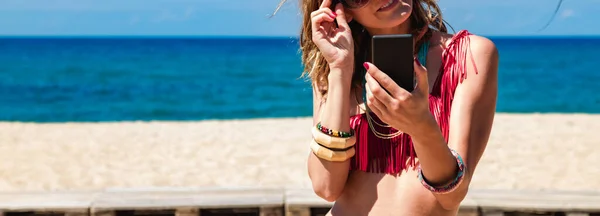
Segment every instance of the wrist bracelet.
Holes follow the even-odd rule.
[[[337,137],[333,137],[326,134],[321,131],[316,127],[313,127],[311,132],[312,132],[313,139],[319,144],[330,149],[335,150],[339,150],[346,149],[350,147],[355,145],[356,141],[356,137],[354,136],[349,137],[345,138]]]
[[[452,192],[461,184],[464,178],[464,173],[466,166],[463,161],[462,157],[454,150],[450,149],[453,155],[456,159],[458,166],[458,171],[456,176],[452,182],[444,186],[435,187],[428,183],[425,179],[422,172],[421,166],[419,164],[418,171],[418,177],[424,187],[434,193],[439,194],[444,194]]]
[[[319,122],[315,127],[324,133],[327,134],[331,136],[337,137],[346,138],[354,136],[354,132],[352,129],[350,132],[346,132],[334,130],[322,126],[321,122]]]
[[[354,156],[355,152],[354,146],[347,149],[343,150],[336,151],[331,149],[329,149],[319,144],[313,139],[312,138],[310,145],[310,147],[314,154],[318,157],[325,160],[335,162],[340,162],[345,161]]]

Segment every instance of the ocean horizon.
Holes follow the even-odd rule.
[[[189,34],[185,35],[163,34],[137,34],[125,35],[121,34],[117,35],[107,34],[85,34],[69,35],[63,34],[59,35],[47,34],[48,35],[40,34],[16,34],[12,35],[8,34],[0,35],[0,39],[41,39],[64,38],[79,38],[84,39],[88,38],[93,39],[113,38],[118,39],[126,38],[141,39],[149,38],[162,39],[241,39],[299,39],[298,35],[193,35]],[[491,39],[542,39],[546,38],[551,39],[600,39],[600,35],[586,34],[555,35],[533,34],[526,35],[526,34],[515,35],[511,34],[501,35],[496,34],[494,35],[486,35],[476,34]],[[457,33],[451,31],[449,33]]]
[[[0,121],[39,122],[82,122],[167,120],[172,121],[269,118],[304,117],[312,116],[312,97],[309,83],[299,77],[302,70],[297,37],[194,36],[0,36]],[[600,88],[596,81],[600,79],[600,72],[596,72],[595,65],[598,59],[596,52],[600,47],[600,36],[489,36],[498,46],[500,54],[499,91],[497,112],[508,113],[600,113],[600,94],[596,93]]]

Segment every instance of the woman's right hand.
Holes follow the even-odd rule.
[[[351,70],[353,71],[354,63],[354,44],[351,31],[346,18],[343,6],[339,2],[335,7],[335,12],[330,9],[332,0],[323,0],[323,1],[319,9],[311,13],[312,27],[312,40],[316,45],[325,59],[328,63],[330,69]],[[337,19],[338,26],[334,23]],[[351,77],[352,73],[348,76]]]

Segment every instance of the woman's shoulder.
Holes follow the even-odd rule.
[[[476,34],[465,29],[457,32],[453,34],[451,33],[440,33],[441,43],[443,43],[446,48],[452,46],[456,44],[462,44],[469,47],[470,52],[474,56],[487,55],[497,53],[497,48],[494,42],[490,39],[484,36]]]
[[[450,71],[450,76],[452,76],[453,86],[455,86],[463,81],[467,76],[467,74],[481,74],[481,77],[495,76],[496,70],[491,70],[489,69],[497,66],[499,57],[498,51],[494,42],[490,39],[473,33],[466,30],[462,30],[452,34],[438,32],[438,38],[443,47],[442,56],[444,71]]]

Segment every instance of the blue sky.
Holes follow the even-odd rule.
[[[222,35],[233,36],[297,36],[300,18],[297,6],[298,0],[290,0],[275,17],[268,19],[268,15],[272,13],[279,0],[0,0],[0,35],[179,35],[212,36]],[[600,28],[596,27],[600,21],[600,0],[565,0],[556,18],[548,28],[541,32],[537,32],[551,17],[559,0],[439,0],[446,19],[456,30],[467,29],[477,34],[493,36],[506,35],[600,35]]]

